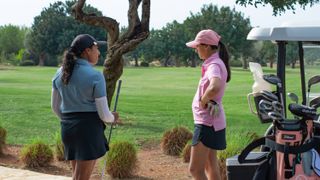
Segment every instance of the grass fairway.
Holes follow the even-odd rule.
[[[125,124],[122,126],[118,126],[113,130],[112,141],[119,140],[126,140],[138,143],[150,139],[160,139],[165,130],[180,125],[187,126],[191,131],[193,128],[193,120],[191,110],[191,104],[198,82],[200,75],[200,68],[125,68],[124,73],[121,79],[123,81],[118,104],[118,111],[122,120]],[[51,80],[57,68],[41,67],[6,67],[0,69],[0,125],[7,129],[8,133],[7,140],[7,144],[26,144],[31,142],[35,138],[39,137],[48,143],[54,144],[54,135],[60,128],[59,121],[52,112],[50,106],[51,84]],[[269,125],[265,124],[261,124],[257,118],[249,112],[246,96],[251,92],[251,87],[253,83],[253,79],[249,70],[236,69],[232,68],[232,80],[228,85],[224,101],[224,105],[227,117],[227,133],[239,133],[240,136],[248,132],[256,132],[261,136]],[[298,70],[288,70],[289,74],[287,80],[290,85],[287,87],[289,91],[299,93],[300,86],[298,82],[299,78]],[[265,73],[274,73],[274,70],[266,69]],[[106,128],[106,134],[109,135],[109,127]],[[101,71],[102,67],[96,67]],[[312,72],[316,72],[316,68]]]

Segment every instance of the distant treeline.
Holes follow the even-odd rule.
[[[176,21],[169,23],[161,29],[152,29],[148,38],[134,50],[124,55],[126,65],[139,66],[147,66],[151,65],[158,66],[197,66],[200,62],[196,54],[191,49],[186,47],[185,43],[193,39],[200,29],[214,29],[222,36],[222,40],[229,50],[231,57],[231,66],[243,67],[246,68],[249,61],[259,62],[263,65],[269,64],[271,66],[276,60],[277,52],[276,45],[268,41],[260,42],[250,41],[246,40],[247,35],[252,28],[250,22],[249,18],[245,18],[242,13],[228,7],[223,7],[219,8],[211,4],[203,6],[199,12],[195,14],[191,13],[181,24]],[[35,17],[32,27],[22,27],[11,25],[0,26],[0,64],[6,64],[26,66],[26,65],[57,66],[61,63],[61,58],[64,51],[68,48],[71,41],[77,34],[84,33],[91,34],[100,40],[106,40],[106,33],[103,29],[83,24],[75,20],[71,13],[71,7],[75,1],[70,1],[62,2],[58,1],[45,8],[39,15]],[[320,64],[320,55],[318,49],[307,49],[305,55],[306,63],[311,65]],[[297,44],[293,44],[289,43],[287,47],[288,52],[287,57],[287,64],[291,64],[294,67],[298,57]],[[84,9],[87,12],[102,15],[101,11],[87,4]],[[106,51],[107,47],[101,47],[101,56],[98,65],[102,65],[106,56]],[[125,30],[126,26],[121,29]]]

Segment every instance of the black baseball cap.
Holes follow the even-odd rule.
[[[105,42],[107,41],[98,41],[92,36],[88,34],[79,34],[81,35],[77,35],[72,42],[70,47],[74,52],[79,53],[83,52],[86,48],[89,48],[93,46],[93,45],[97,45],[99,46],[108,44]]]

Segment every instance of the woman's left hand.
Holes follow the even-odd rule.
[[[201,97],[199,102],[200,108],[205,109],[207,108],[207,102],[202,98],[204,97]]]

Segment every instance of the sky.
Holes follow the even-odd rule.
[[[304,10],[299,7],[296,8],[295,15],[292,11],[288,11],[280,16],[273,16],[272,8],[269,5],[265,7],[261,6],[258,8],[251,6],[244,7],[239,5],[236,5],[235,0],[151,0],[151,4],[150,27],[154,29],[160,29],[170,23],[175,20],[181,23],[189,16],[191,12],[195,14],[199,12],[203,5],[212,3],[213,5],[217,5],[218,7],[227,6],[234,8],[239,12],[242,12],[245,18],[249,18],[253,27],[261,26],[260,27],[280,26],[284,24],[320,25],[320,20],[319,16],[320,8],[320,3],[312,7],[308,7]],[[49,7],[50,4],[59,0],[1,0],[2,4],[0,7],[0,26],[11,24],[21,26],[31,27],[33,23],[33,18],[39,15],[44,8]],[[85,2],[102,11],[103,15],[110,17],[116,20],[120,23],[120,26],[127,26],[127,20],[128,0],[88,0]]]

